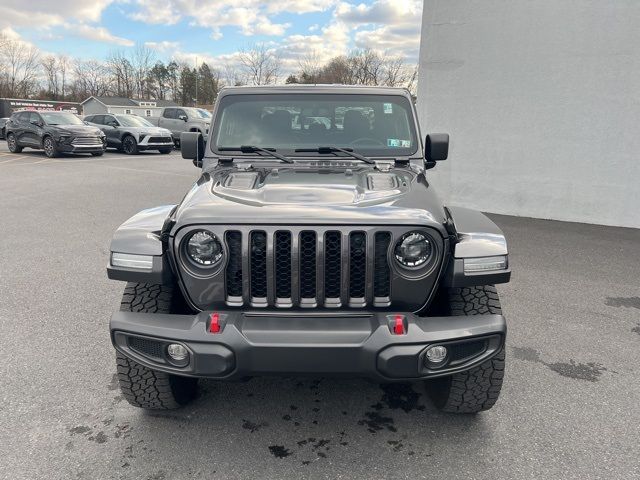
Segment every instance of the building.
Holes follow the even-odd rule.
[[[449,203],[496,213],[640,228],[640,2],[636,1],[502,0],[424,0],[417,103],[423,132],[448,132],[451,136],[450,158],[429,172],[430,180]]]
[[[175,102],[164,100],[138,100],[121,97],[112,97],[92,96],[81,103],[85,115],[105,113],[120,114],[135,114],[141,116],[159,116],[163,107],[173,107],[178,106]]]
[[[82,110],[79,103],[59,101],[20,99],[0,98],[0,117],[8,117],[14,112],[29,109],[39,110],[68,111],[76,114],[80,114]]]

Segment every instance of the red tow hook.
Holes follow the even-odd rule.
[[[209,332],[213,334],[216,334],[221,332],[220,316],[219,313],[215,312],[210,315],[210,321]]]
[[[403,315],[395,315],[394,319],[393,320],[393,326],[392,333],[396,335],[402,335],[406,334],[405,321],[405,319]]]

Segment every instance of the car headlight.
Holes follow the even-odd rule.
[[[58,141],[61,143],[66,143],[71,138],[70,135],[61,135],[58,137]]]
[[[411,232],[404,235],[396,244],[394,251],[394,255],[397,261],[402,265],[406,267],[418,267],[426,263],[432,255],[433,247],[427,236],[419,232]]]
[[[223,249],[221,244],[217,237],[211,232],[204,230],[198,230],[192,234],[186,241],[186,252],[188,257],[197,265],[203,267],[208,267],[213,266],[219,263],[223,256]]]

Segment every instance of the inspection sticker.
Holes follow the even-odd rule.
[[[407,140],[395,139],[388,138],[387,141],[387,146],[390,147],[400,147],[407,148],[411,147],[411,140]]]
[[[383,110],[385,114],[392,114],[393,112],[393,107],[392,103],[384,103],[383,106]]]

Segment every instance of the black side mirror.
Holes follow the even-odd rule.
[[[30,123],[36,126],[41,127],[43,126],[43,123],[41,121],[37,120],[33,121],[30,122]]]
[[[178,118],[183,121],[186,122],[188,121],[188,117],[185,115],[180,115]]]
[[[434,167],[437,161],[442,161],[448,159],[449,139],[449,134],[430,134],[426,136],[425,143],[425,168],[429,169]]]
[[[182,132],[180,136],[180,145],[182,157],[193,161],[194,166],[201,168],[202,166],[202,159],[204,158],[205,150],[204,138],[200,132]]]

